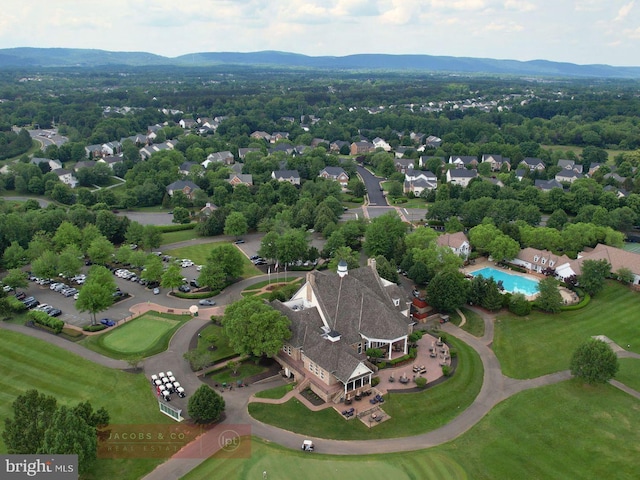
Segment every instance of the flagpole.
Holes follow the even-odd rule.
[[[268,283],[270,286],[270,281],[271,269],[269,265],[268,270]]]

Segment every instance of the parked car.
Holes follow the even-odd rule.
[[[184,284],[186,285],[182,285],[178,288],[180,292],[187,293],[191,291],[191,289],[188,285]]]
[[[190,286],[197,288],[200,286],[197,280],[196,279],[189,281]]]
[[[245,240],[241,239],[237,240],[233,243],[238,244],[244,244],[245,242]]]
[[[16,291],[15,296],[18,300],[24,300],[26,298],[26,294],[23,292],[17,292]]]
[[[61,309],[53,308],[48,312],[49,316],[54,317],[60,316],[62,313]]]
[[[203,299],[198,302],[200,306],[215,306],[216,304],[217,303],[213,300]]]
[[[156,286],[153,290],[153,294],[156,295],[160,294],[160,289],[157,287]]]
[[[116,326],[114,321],[107,318],[104,318],[100,320],[100,323],[108,327]]]

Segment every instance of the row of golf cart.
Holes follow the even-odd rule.
[[[171,402],[171,395],[174,394],[181,398],[185,398],[186,394],[184,388],[176,380],[171,371],[159,372],[156,376],[156,374],[151,375],[151,383],[156,389],[157,395],[167,402]]]

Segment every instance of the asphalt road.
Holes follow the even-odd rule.
[[[373,174],[363,167],[358,166],[356,171],[366,186],[370,206],[389,206],[383,191],[381,189],[380,182],[384,180],[383,178],[374,176]]]

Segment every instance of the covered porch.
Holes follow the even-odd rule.
[[[408,334],[395,339],[386,340],[388,339],[365,339],[367,343],[366,348],[380,348],[384,353],[384,358],[387,360],[391,360],[395,357],[399,357],[408,354]]]

